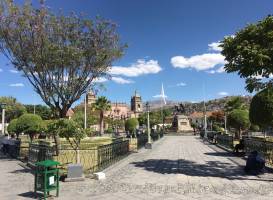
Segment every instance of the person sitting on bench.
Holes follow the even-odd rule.
[[[239,153],[239,150],[243,150],[244,148],[244,140],[242,139],[241,138],[239,144],[236,144],[234,150],[235,153]]]
[[[247,159],[246,165],[245,168],[245,172],[247,173],[256,175],[262,172],[265,167],[265,160],[261,157],[257,151],[252,151],[254,152],[251,152]]]

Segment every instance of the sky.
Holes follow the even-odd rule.
[[[236,73],[228,74],[222,69],[225,63],[224,57],[220,53],[219,42],[226,36],[232,35],[249,23],[254,23],[273,13],[273,0],[200,0],[73,0],[47,0],[46,3],[54,12],[61,8],[66,14],[72,11],[79,13],[83,12],[91,19],[98,15],[111,20],[118,24],[118,31],[122,43],[128,43],[124,56],[112,64],[111,74],[112,80],[102,80],[105,89],[100,91],[98,95],[103,95],[115,102],[128,102],[136,89],[144,101],[159,99],[162,82],[168,100],[197,102],[204,100],[218,98],[229,95],[246,95],[250,94],[245,90],[245,83]],[[33,104],[42,103],[41,98],[35,93],[25,77],[22,77],[21,73],[15,70],[1,54],[0,57],[0,96],[15,96],[21,103]],[[15,0],[15,2],[21,4],[24,0]],[[37,5],[38,0],[33,0],[34,5]]]

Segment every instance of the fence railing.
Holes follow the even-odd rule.
[[[79,151],[80,157],[80,161],[83,167],[84,171],[95,172],[103,169],[116,162],[126,156],[129,152],[129,143],[128,139],[123,141],[118,141],[110,144],[93,147],[85,149],[80,149]],[[60,149],[59,151],[59,155],[53,155],[54,148],[50,146],[42,144],[31,144],[29,148],[29,152],[28,161],[31,167],[36,162],[43,160],[49,159],[53,159],[61,163],[64,170],[66,170],[68,164],[76,162],[76,151],[70,148]]]
[[[208,141],[210,141],[212,143],[220,145],[230,149],[233,149],[234,147],[234,140],[233,136],[231,136],[226,134],[222,134],[215,131],[208,131],[206,132]],[[205,137],[205,132],[203,131],[201,132],[200,133],[200,137],[203,138]]]

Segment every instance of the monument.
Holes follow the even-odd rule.
[[[192,129],[189,118],[185,114],[185,109],[182,103],[178,105],[180,106],[175,105],[177,106],[174,107],[174,116],[172,126],[173,130],[177,132],[191,132],[193,131],[193,127]]]

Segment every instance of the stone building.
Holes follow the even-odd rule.
[[[139,93],[138,94],[136,90],[134,96],[131,97],[131,110],[134,115],[134,117],[138,117],[143,111],[143,106],[142,99]]]

